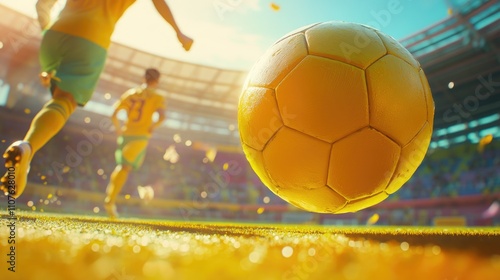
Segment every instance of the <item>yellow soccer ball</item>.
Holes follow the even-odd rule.
[[[308,211],[323,213],[338,213],[353,212],[377,204],[399,189],[413,174],[424,158],[431,139],[434,113],[434,102],[426,77],[419,63],[404,47],[391,37],[371,27],[347,22],[325,22],[301,28],[281,38],[258,60],[248,75],[239,101],[238,112],[238,123],[242,146],[250,165],[265,185],[274,193],[291,204]]]

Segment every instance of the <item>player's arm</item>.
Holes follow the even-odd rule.
[[[121,133],[121,124],[117,116],[119,111],[124,108],[116,107],[111,117],[112,122],[115,129],[115,131],[119,136]]]
[[[55,4],[58,0],[38,0],[36,4],[36,10],[39,23],[42,30],[44,30],[48,28],[51,22],[51,11]]]
[[[172,26],[176,33],[179,41],[182,45],[185,50],[189,51],[193,42],[193,39],[183,34],[178,26],[168,5],[165,0],[152,0],[155,7],[158,12],[163,18],[164,20]]]
[[[127,106],[126,106],[128,98],[123,98],[123,97],[115,103],[114,108],[113,115],[112,113],[111,119],[114,127],[117,134],[120,135],[122,130],[121,127],[121,123],[119,119],[118,118],[118,113],[122,110],[124,110],[128,112],[129,107]]]
[[[152,132],[161,125],[163,121],[164,121],[166,117],[165,113],[164,108],[161,108],[156,111],[158,114],[158,120],[152,124],[150,131],[151,132]]]

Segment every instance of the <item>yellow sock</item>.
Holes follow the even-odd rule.
[[[119,193],[120,193],[122,188],[126,181],[130,170],[121,166],[117,166],[113,172],[112,173],[110,178],[110,182],[106,190],[107,196],[105,200],[105,203],[115,203],[115,200]]]
[[[63,98],[53,98],[45,104],[32,121],[30,128],[25,136],[24,140],[30,143],[32,151],[31,157],[50,140],[55,135],[59,132],[75,109],[74,108],[70,101]]]

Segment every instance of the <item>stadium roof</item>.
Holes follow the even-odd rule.
[[[445,146],[467,140],[475,142],[486,132],[500,136],[500,53],[500,5],[498,1],[476,0],[468,2],[448,18],[400,41],[418,58],[427,75],[432,89],[436,105],[435,124],[435,141],[432,147]],[[239,138],[236,126],[238,98],[247,73],[242,71],[222,69],[178,61],[161,57],[122,45],[113,43],[109,50],[109,57],[94,97],[85,108],[109,116],[113,102],[128,88],[139,85],[145,67],[157,67],[163,75],[159,91],[168,96],[169,106],[164,133],[168,138],[176,133],[181,134],[183,138],[227,145],[239,145]],[[35,51],[41,38],[36,20],[9,9],[0,5],[0,39],[4,48],[0,51],[0,61],[19,60],[23,63],[24,56],[19,56],[18,49],[30,46]],[[6,77],[7,67],[0,66],[0,77]],[[482,91],[477,95],[476,89],[482,85]]]
[[[500,1],[473,0],[460,7],[452,16],[400,41],[420,62],[428,78],[433,94],[436,110],[435,114],[434,137],[431,147],[446,147],[453,144],[468,141],[476,143],[487,134],[492,134],[500,138]]]

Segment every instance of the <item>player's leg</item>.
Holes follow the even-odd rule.
[[[103,68],[106,56],[106,50],[84,39],[49,30],[44,35],[40,48],[40,61],[43,73],[39,76],[43,85],[50,85],[53,98],[49,101],[35,117],[32,122],[30,128],[23,141],[17,141],[10,146],[3,155],[6,160],[5,165],[8,170],[1,180],[0,189],[5,192],[14,184],[9,184],[9,178],[16,178],[10,181],[15,182],[15,192],[14,197],[19,197],[25,189],[31,160],[34,154],[50,140],[64,125],[78,104],[82,106],[90,99],[100,74]]]
[[[53,94],[53,98],[45,104],[41,111],[35,116],[27,133],[24,140],[29,143],[32,149],[31,157],[55,135],[60,131],[67,121],[70,116],[74,111],[77,106],[76,102],[71,94],[63,91],[56,87]]]
[[[128,178],[129,173],[133,169],[138,169],[143,163],[148,142],[146,137],[133,137],[119,137],[118,142],[119,146],[115,154],[117,163],[117,165],[111,175],[109,183],[106,190],[105,208],[111,218],[115,218],[118,216],[116,208],[116,198],[121,191]]]
[[[25,188],[31,160],[34,154],[49,140],[59,131],[75,108],[76,104],[72,95],[61,90],[54,83],[52,89],[53,98],[48,102],[44,106],[33,119],[29,129],[23,141],[17,141],[8,147],[3,156],[5,159],[5,166],[8,170],[1,180],[0,188],[4,191],[8,190],[15,197],[19,197]],[[45,34],[40,47],[40,61],[42,66],[42,70],[54,73],[61,63],[63,54],[60,51],[58,38],[49,32]],[[53,74],[44,76],[45,81],[44,85],[50,84]],[[9,178],[12,178],[12,184],[9,184]],[[15,192],[13,190],[15,185]]]
[[[110,177],[110,182],[107,187],[106,192],[105,204],[104,205],[106,210],[108,214],[111,218],[118,218],[118,213],[116,207],[116,199],[128,178],[129,173],[132,169],[132,167],[128,165],[117,165]]]

